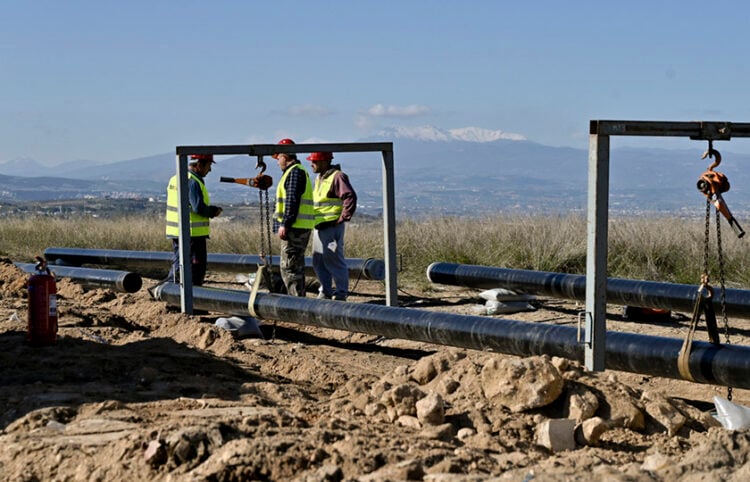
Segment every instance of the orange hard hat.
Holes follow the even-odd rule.
[[[307,160],[315,162],[316,161],[331,161],[333,158],[333,154],[329,152],[312,152],[307,158]]]
[[[206,161],[215,162],[212,154],[193,154],[189,156],[191,157],[190,158],[197,161]]]
[[[283,145],[284,144],[290,145],[291,144],[295,144],[295,143],[292,139],[288,138],[283,138],[285,139],[281,139],[277,144]],[[278,154],[274,154],[273,153],[272,158],[276,159],[278,158]]]

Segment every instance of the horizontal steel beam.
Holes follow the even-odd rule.
[[[651,121],[603,120],[590,120],[590,134],[595,135],[620,136],[646,136],[687,137],[697,140],[729,140],[733,137],[750,137],[750,123],[736,123],[721,121],[693,121],[685,122]]]
[[[142,280],[141,276],[135,273],[131,272],[103,269],[97,269],[48,265],[51,272],[57,277],[68,278],[88,287],[109,289],[115,291],[130,293],[134,293],[140,290],[142,286]],[[30,263],[13,263],[26,273],[36,273],[36,264]]]
[[[260,318],[347,331],[520,356],[542,355],[557,356],[581,362],[584,357],[584,347],[577,340],[577,329],[573,327],[486,317],[472,316],[386,306],[314,299],[275,294],[258,293],[253,304],[254,314]],[[676,362],[683,340],[609,331],[606,335],[606,368],[658,377],[682,379]],[[694,342],[689,359],[690,370],[696,382],[750,389],[750,348],[733,345],[714,345],[704,342]],[[250,293],[246,291],[193,287],[193,308],[241,316],[249,315]],[[181,303],[179,284],[167,283],[155,289],[155,297],[169,305],[179,307]]]
[[[149,272],[160,271],[165,275],[171,266],[173,256],[171,252],[115,250],[50,247],[45,250],[44,255],[49,264],[79,266],[86,264],[91,265],[107,265],[135,271],[144,270]],[[256,271],[258,266],[262,261],[261,256],[220,253],[208,253],[208,270],[213,271],[235,273],[247,273]],[[383,260],[372,258],[362,259],[350,258],[345,260],[351,277],[382,281],[385,277],[385,265]],[[312,262],[312,257],[305,257],[306,274],[315,277]],[[272,266],[279,266],[281,261],[277,255],[271,258]]]
[[[373,143],[330,143],[308,144],[281,144],[227,145],[176,146],[176,155],[206,154],[223,155],[271,155],[277,153],[346,152],[380,152],[393,151],[393,142],[375,142]]]
[[[585,301],[586,293],[586,276],[560,273],[502,268],[439,262],[434,262],[427,269],[427,278],[434,283],[482,289],[503,288],[541,294],[557,298]],[[606,294],[609,303],[633,306],[657,308],[692,313],[698,285],[675,284],[649,281],[608,278]],[[750,319],[750,290],[725,289],[727,316]],[[713,300],[716,313],[721,313],[721,296],[717,288]]]

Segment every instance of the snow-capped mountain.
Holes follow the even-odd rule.
[[[433,126],[428,125],[426,126],[397,126],[386,128],[377,133],[377,137],[381,137],[391,139],[407,139],[423,141],[440,141],[444,142],[455,141],[475,142],[480,143],[491,142],[499,140],[514,140],[519,141],[528,140],[522,134],[510,133],[499,130],[493,130],[476,127],[467,127],[451,129],[443,129]]]

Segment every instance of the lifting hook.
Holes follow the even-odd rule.
[[[258,155],[257,158],[255,169],[260,169],[260,171],[258,174],[258,176],[262,175],[265,171],[267,169],[267,165],[266,164],[263,160],[263,155]]]
[[[721,163],[721,156],[719,152],[713,149],[713,142],[709,139],[709,147],[707,151],[702,155],[701,159],[706,159],[706,157],[711,158],[715,158],[712,164],[708,167],[707,171],[711,171]]]

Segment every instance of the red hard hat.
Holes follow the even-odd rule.
[[[312,152],[307,158],[307,160],[312,161],[331,161],[333,158],[333,154],[329,152]]]
[[[190,158],[194,160],[199,160],[215,162],[212,154],[193,154],[189,156],[191,157]]]
[[[282,145],[283,144],[287,144],[287,145],[291,144],[295,144],[295,143],[292,139],[286,138],[279,140],[278,144]],[[272,158],[276,159],[278,158],[278,154],[274,154],[273,153]]]

